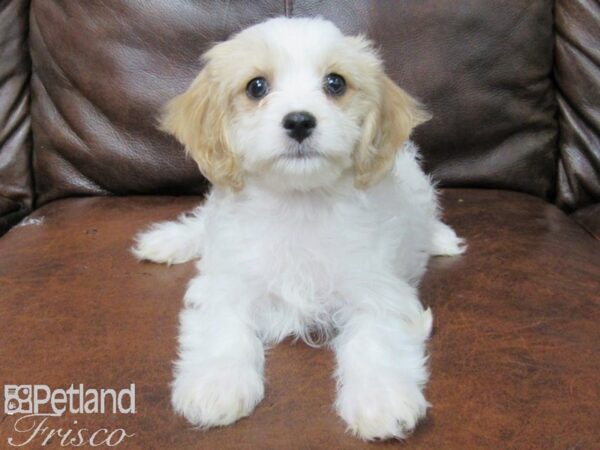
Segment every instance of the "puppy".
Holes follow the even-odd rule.
[[[373,44],[363,37],[346,37],[331,23],[321,19],[276,18],[251,27],[214,46],[204,56],[205,66],[188,89],[166,105],[161,127],[176,137],[213,185],[206,201],[194,211],[173,222],[159,223],[137,236],[133,253],[140,259],[172,264],[198,259],[199,275],[189,283],[180,318],[179,353],[172,386],[173,408],[198,427],[224,426],[250,414],[264,396],[265,348],[293,335],[312,345],[327,343],[335,350],[337,387],[336,410],[353,433],[366,440],[406,437],[429,407],[422,390],[428,378],[425,344],[432,327],[432,313],[420,304],[416,288],[430,255],[454,255],[463,252],[463,241],[441,220],[434,187],[419,165],[418,149],[409,139],[412,129],[430,118],[419,103],[388,78]]]

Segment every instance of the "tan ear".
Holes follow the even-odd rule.
[[[197,163],[203,175],[213,184],[228,186],[235,190],[240,190],[243,186],[243,182],[238,161],[231,148],[228,136],[228,110],[230,102],[227,95],[214,79],[208,67],[205,67],[193,82],[187,91],[171,100],[165,107],[161,120],[161,129],[175,136],[184,146],[187,152]]]
[[[400,147],[409,137],[413,129],[431,118],[430,114],[425,111],[420,103],[401,89],[388,76],[384,75],[380,84],[380,97],[372,111],[367,115],[363,124],[363,130],[362,139],[354,153],[355,186],[360,189],[364,189],[378,182],[393,166],[395,156]]]

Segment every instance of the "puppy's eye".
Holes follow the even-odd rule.
[[[341,75],[334,73],[329,73],[324,79],[324,88],[326,93],[332,96],[339,96],[343,95],[346,89],[346,84],[345,80]]]
[[[267,80],[263,77],[258,77],[249,81],[246,87],[246,91],[248,96],[253,99],[260,99],[266,96],[269,90],[269,86]]]

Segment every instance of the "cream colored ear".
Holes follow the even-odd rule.
[[[228,135],[228,126],[227,122],[229,102],[226,94],[218,87],[209,70],[206,66],[193,82],[187,91],[171,100],[166,106],[161,119],[161,129],[173,135],[184,145],[186,150],[197,163],[203,175],[213,184],[228,186],[235,190],[240,190],[243,186],[243,182],[238,161],[230,146]]]
[[[367,116],[363,124],[363,132],[362,139],[354,154],[355,186],[360,189],[364,189],[378,182],[393,166],[395,156],[400,147],[409,137],[413,129],[431,118],[430,114],[425,111],[420,103],[401,89],[387,76],[383,75],[380,90],[380,96],[375,107]]]

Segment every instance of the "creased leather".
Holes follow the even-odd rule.
[[[40,205],[54,199],[74,195],[141,194],[199,194],[205,192],[208,186],[192,160],[187,158],[178,143],[155,128],[160,109],[170,98],[184,91],[201,68],[199,57],[213,42],[225,39],[232,33],[269,16],[283,14],[282,1],[266,0],[251,2],[213,2],[167,1],[141,2],[134,0],[113,2],[40,0],[33,2],[31,16],[31,42],[33,66],[33,117],[36,188]]]
[[[463,0],[454,2],[422,1],[385,2],[372,0],[319,1],[197,2],[166,0],[142,4],[134,0],[115,2],[62,2],[55,0],[42,0],[33,2],[31,25],[34,100],[35,168],[40,205],[53,199],[73,195],[203,193],[207,185],[178,144],[155,129],[156,112],[165,101],[184,89],[200,68],[198,57],[213,41],[224,39],[233,31],[275,15],[321,15],[336,22],[346,33],[366,32],[380,45],[391,77],[430,106],[435,118],[417,131],[416,138],[423,148],[425,164],[445,186],[470,186],[504,188],[528,192],[548,199],[554,196],[556,165],[556,111],[551,79],[553,38],[552,0],[518,0],[500,3]]]
[[[551,79],[553,59],[553,0],[515,0],[500,2],[465,0],[442,2],[435,0],[405,1],[345,0],[333,2],[321,0],[295,0],[293,4],[293,16],[320,15],[335,22],[345,31],[351,33],[364,32],[380,46],[389,73],[396,82],[425,103],[433,114],[434,119],[417,129],[415,138],[422,148],[426,168],[445,186],[500,188],[528,192],[550,200],[554,195],[555,188],[557,124],[555,120],[556,108],[555,96]]]
[[[12,0],[10,1],[0,1],[0,236],[4,233],[8,228],[30,211],[32,204],[31,147],[30,117],[29,98],[30,61],[27,40],[29,0]]]
[[[51,422],[71,429],[75,418],[85,428],[121,427],[136,435],[124,449],[276,449],[280,450],[401,448],[406,449],[595,449],[600,441],[600,394],[598,378],[600,371],[600,258],[598,243],[556,207],[532,196],[510,192],[468,189],[446,191],[443,202],[445,218],[470,245],[465,256],[434,258],[420,288],[423,304],[433,307],[434,331],[428,347],[431,376],[426,395],[432,406],[427,419],[405,443],[367,444],[347,434],[332,408],[335,389],[333,355],[327,348],[315,349],[285,341],[268,352],[266,367],[266,397],[254,413],[233,426],[201,432],[172,412],[169,389],[176,350],[178,315],[187,283],[196,271],[194,264],[168,266],[136,262],[129,251],[134,233],[154,221],[172,219],[201,200],[193,197],[118,197],[59,200],[37,210],[32,217],[45,219],[41,224],[14,228],[0,240],[0,362],[0,383],[37,383],[66,388],[72,383],[105,388],[120,388],[136,383],[137,413],[132,415],[68,414]],[[17,416],[5,416],[0,431],[0,442],[5,442]],[[60,448],[60,438],[47,448]]]
[[[571,217],[576,221],[594,237],[598,240],[600,240],[600,202],[583,208],[578,209]]]
[[[557,204],[566,210],[574,210],[600,201],[600,3],[592,0],[557,0],[556,5],[556,61],[555,74],[558,91],[560,129]]]

